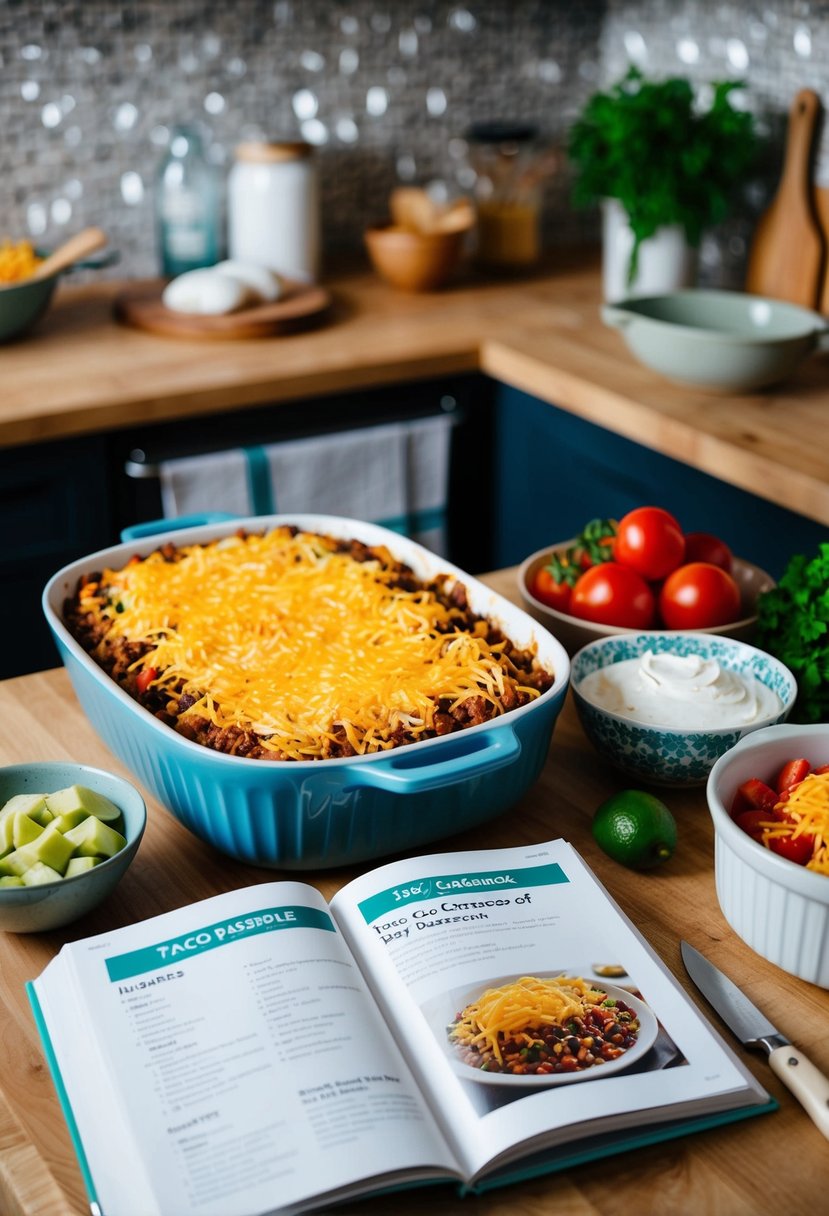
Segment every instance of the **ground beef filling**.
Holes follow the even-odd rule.
[[[133,664],[152,649],[152,644],[110,634],[107,620],[94,613],[80,610],[80,589],[89,582],[100,582],[101,574],[95,571],[83,577],[75,595],[64,603],[64,620],[72,635],[119,686],[161,721],[185,737],[215,751],[253,759],[282,760],[291,758],[263,745],[262,735],[237,725],[220,727],[195,713],[181,717],[199,698],[192,693],[153,686],[140,688]],[[529,688],[540,694],[552,686],[554,675],[539,666],[532,652],[515,647],[494,625],[487,623],[486,641],[490,646],[503,644],[502,665],[507,677],[500,709],[483,696],[472,696],[454,707],[449,700],[439,700],[435,705],[432,730],[416,734],[400,726],[391,737],[391,745],[396,748],[426,738],[443,736],[492,719],[502,711],[514,710],[534,698]],[[412,591],[425,586],[455,611],[447,629],[473,629],[482,620],[469,607],[465,588],[457,581],[448,593],[439,582],[424,584],[406,567],[382,550],[380,554],[386,567],[394,570],[394,585]],[[320,759],[352,756],[357,754],[340,725],[333,726]],[[378,551],[353,540],[337,543],[338,551],[346,552],[358,562],[378,558]],[[168,561],[178,560],[178,550],[170,543],[160,550]]]

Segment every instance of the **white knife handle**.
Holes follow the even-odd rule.
[[[797,1048],[790,1044],[773,1049],[769,1056],[769,1062],[773,1071],[788,1088],[801,1104],[824,1136],[829,1138],[829,1079]]]

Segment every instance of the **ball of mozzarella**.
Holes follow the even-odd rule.
[[[217,264],[214,269],[218,272],[240,282],[261,302],[272,302],[277,300],[284,294],[284,283],[280,277],[262,265],[231,259]]]
[[[168,308],[177,312],[206,315],[218,315],[235,311],[251,301],[251,292],[240,280],[220,273],[214,268],[204,268],[185,272],[171,281],[162,292],[162,302]]]

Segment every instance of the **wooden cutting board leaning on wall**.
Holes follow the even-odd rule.
[[[818,217],[818,211],[812,180],[812,162],[815,139],[822,109],[820,97],[813,90],[803,89],[797,93],[790,111],[784,165],[776,195],[758,222],[751,246],[745,285],[747,291],[789,301],[810,309],[817,309],[823,296],[826,259],[826,239]]]
[[[829,315],[829,186],[816,186],[813,191],[816,214],[826,245],[827,255],[824,264],[824,271],[816,305],[817,311],[825,315]]]

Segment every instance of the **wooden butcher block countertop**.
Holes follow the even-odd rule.
[[[305,332],[241,341],[191,341],[158,336],[116,324],[111,305],[125,283],[99,283],[79,288],[62,284],[52,307],[27,338],[2,350],[3,389],[0,393],[0,448],[82,434],[466,372],[480,372],[739,487],[823,523],[829,524],[829,363],[826,356],[812,355],[781,388],[743,396],[705,394],[669,383],[634,360],[619,333],[604,326],[600,318],[600,278],[593,260],[563,255],[529,278],[492,282],[470,276],[441,292],[413,295],[394,291],[364,269],[324,279],[334,304],[322,323]]]
[[[703,787],[666,792],[680,833],[676,854],[656,871],[635,874],[607,858],[594,843],[589,825],[597,806],[620,787],[620,776],[597,757],[586,740],[568,696],[540,779],[518,804],[493,821],[440,844],[445,849],[504,847],[562,836],[571,842],[715,1025],[718,1020],[694,991],[680,961],[679,940],[687,939],[720,966],[825,1073],[829,1073],[829,992],[790,976],[760,958],[733,933],[720,912],[714,885],[712,827]],[[829,1144],[761,1056],[744,1051],[722,1031],[780,1106],[773,1113],[603,1160],[476,1197],[458,1198],[446,1188],[430,1189],[426,1205],[433,1216],[776,1216],[780,1213],[815,1214],[824,1210],[829,1164]],[[136,859],[115,891],[101,907],[67,929],[32,935],[0,934],[0,1041],[4,1045],[0,1078],[0,1212],[5,1216],[80,1216],[87,1211],[81,1176],[28,1005],[23,984],[37,976],[64,943],[170,910],[210,895],[280,876],[227,858],[194,837],[150,796],[148,826]],[[38,759],[73,759],[129,775],[98,738],[83,715],[64,670],[54,670],[0,682],[0,720],[16,726],[0,734],[0,765]],[[342,1209],[348,1216],[420,1216],[425,1193],[416,1190],[357,1202]],[[329,899],[356,869],[287,875],[310,881]],[[485,578],[498,592],[516,601],[515,572],[503,571]]]

